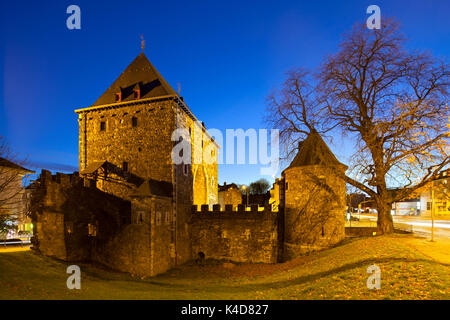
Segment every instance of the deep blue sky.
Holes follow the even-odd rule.
[[[176,89],[179,81],[185,100],[199,120],[204,121],[208,128],[229,129],[267,128],[264,122],[265,99],[270,90],[281,83],[287,70],[296,66],[315,68],[324,56],[336,50],[341,34],[358,21],[364,22],[367,18],[366,9],[371,4],[380,5],[382,16],[395,16],[402,25],[402,30],[410,40],[410,48],[428,49],[438,56],[448,56],[450,52],[450,1],[299,1],[213,1],[209,0],[175,1],[72,1],[9,1],[2,4],[1,17],[0,68],[3,75],[0,80],[0,135],[6,136],[11,147],[23,158],[27,157],[30,162],[53,169],[78,168],[78,126],[74,109],[90,106],[140,52],[140,33],[146,38],[146,55],[169,83]],[[241,165],[223,166],[219,166],[219,181],[246,183],[259,178],[259,166]],[[71,3],[81,7],[81,30],[67,30],[66,25],[66,9]],[[350,144],[336,138],[330,146],[343,163],[350,154]]]

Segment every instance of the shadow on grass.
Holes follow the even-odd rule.
[[[270,289],[283,289],[293,286],[305,284],[331,275],[335,275],[347,271],[363,267],[367,267],[374,264],[391,263],[415,263],[419,262],[444,266],[448,266],[435,261],[424,259],[419,259],[393,258],[374,258],[361,260],[356,262],[343,265],[326,271],[310,274],[287,280],[257,284],[252,284],[238,285],[234,286],[217,284],[214,285],[194,282],[189,284],[184,283],[182,284],[170,283],[158,280],[154,278],[143,280],[134,278],[123,273],[124,277],[113,279],[102,276],[97,272],[92,272],[89,269],[85,272],[95,278],[101,278],[102,280],[119,281],[129,281],[141,284],[142,288],[133,287],[133,290],[144,291],[149,289],[144,286],[149,285],[166,289],[184,290],[188,289],[192,291],[237,292],[262,291]]]

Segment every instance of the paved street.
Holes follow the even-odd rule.
[[[431,232],[432,222],[431,218],[427,217],[418,217],[398,216],[394,216],[394,223],[397,227],[411,230],[416,233],[421,234],[425,236],[431,237]],[[436,220],[434,220],[434,234],[435,238],[445,238],[450,239],[450,219],[445,219],[439,218]],[[371,214],[362,214],[360,215],[356,214],[353,216],[360,217],[361,221],[369,221],[376,222],[378,216]]]

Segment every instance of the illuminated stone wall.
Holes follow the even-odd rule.
[[[128,173],[126,177],[114,174],[114,170],[108,172],[108,179],[102,179],[101,172],[96,185],[99,189],[128,200],[139,182],[148,179],[170,182],[174,187],[173,203],[172,207],[174,219],[171,223],[171,236],[168,243],[176,253],[176,264],[182,263],[191,259],[189,222],[191,205],[196,201],[202,204],[216,204],[218,200],[217,191],[217,163],[218,149],[206,133],[201,123],[196,122],[171,99],[156,99],[149,102],[129,105],[117,105],[117,107],[94,109],[86,109],[79,113],[79,128],[80,172],[94,163],[106,161],[120,172],[125,161],[128,165]],[[172,160],[172,150],[176,143],[171,137],[176,128],[184,128],[190,133],[192,157],[190,164],[174,164]],[[164,250],[161,257],[154,256],[158,259],[167,260],[169,251]],[[165,239],[165,231],[159,236]]]
[[[171,140],[171,135],[175,128],[173,105],[173,101],[167,100],[165,101],[157,101],[146,104],[127,106],[122,106],[118,108],[94,110],[79,115],[80,172],[92,163],[106,161],[117,167],[119,171],[123,168],[124,161],[128,163],[128,174],[144,179],[152,179],[162,181],[172,182],[172,169],[171,151],[174,144]],[[104,191],[111,193],[123,198],[127,198],[132,189],[125,185],[121,186],[120,183],[106,182],[97,186]],[[133,118],[137,118],[137,126],[133,127]],[[105,130],[101,130],[101,122],[105,122]],[[113,175],[112,178],[124,179]]]
[[[288,260],[311,251],[329,247],[343,240],[345,236],[345,197],[346,193],[345,182],[334,174],[333,168],[312,165],[308,166],[290,168],[284,171],[284,182],[285,220],[284,259]]]
[[[217,206],[212,211],[205,207],[200,211],[194,206],[192,221],[192,251],[195,257],[202,251],[206,259],[228,260],[238,262],[263,263],[276,263],[278,260],[278,252],[280,240],[279,221],[279,214],[272,212],[268,207],[263,211],[258,211],[257,206],[253,206],[252,211],[243,211],[243,205],[238,206],[240,210],[235,211],[231,209],[231,205],[228,205],[225,211],[220,211]]]

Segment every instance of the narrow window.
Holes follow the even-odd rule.
[[[106,129],[106,122],[102,121],[101,123],[100,121],[100,131],[105,131]]]
[[[115,96],[115,101],[117,102],[121,102],[121,93],[116,93]]]
[[[184,164],[184,169],[183,167],[184,171],[184,175],[186,175],[187,177],[188,173],[188,165],[186,164]]]
[[[286,182],[285,186],[285,190],[288,190],[288,182]]]
[[[122,165],[122,169],[124,172],[128,172],[128,162],[126,162],[124,161]]]
[[[140,99],[140,90],[134,90],[134,99]]]
[[[132,117],[132,127],[137,127],[138,125],[138,119],[136,117]]]
[[[165,216],[165,224],[169,224],[170,222],[170,212],[166,212],[164,218]]]
[[[156,215],[156,225],[161,225],[162,216],[161,212],[157,212]]]
[[[95,224],[88,224],[88,235],[94,237],[96,237],[97,233],[97,223]]]

